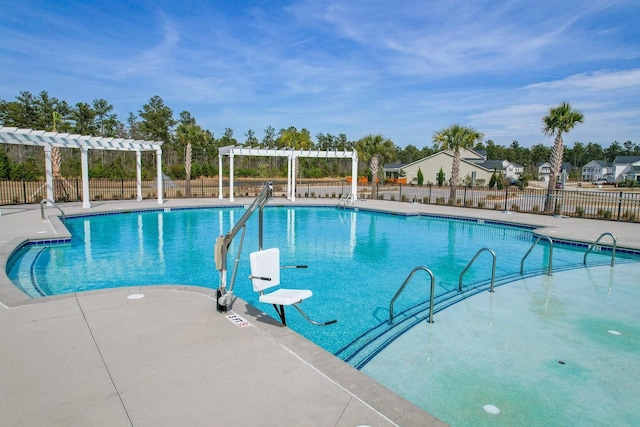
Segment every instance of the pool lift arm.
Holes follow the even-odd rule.
[[[263,208],[272,197],[273,189],[272,182],[268,182],[264,187],[236,224],[225,236],[221,236],[217,238],[214,250],[214,257],[216,265],[216,269],[220,271],[220,285],[217,291],[217,310],[220,312],[226,312],[228,306],[232,299],[234,283],[242,249],[243,242],[246,231],[246,223],[255,211],[259,208],[259,249],[262,249],[263,235]],[[234,238],[242,229],[242,234],[229,285],[227,289],[227,257],[229,248]]]

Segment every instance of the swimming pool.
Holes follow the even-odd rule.
[[[520,261],[533,242],[532,229],[477,221],[419,215],[410,216],[329,208],[269,207],[264,210],[264,246],[280,248],[282,264],[307,264],[309,269],[283,270],[282,281],[287,287],[311,288],[315,296],[302,304],[305,309],[314,318],[338,319],[338,324],[324,328],[314,327],[294,313],[288,317],[290,327],[360,369],[381,349],[428,315],[429,282],[426,275],[417,274],[394,305],[396,316],[393,329],[388,329],[389,305],[392,297],[414,267],[423,264],[435,274],[439,307],[448,305],[446,298],[457,297],[459,275],[478,250],[489,246],[496,254],[498,283],[519,278]],[[28,245],[9,261],[8,275],[14,283],[34,297],[87,290],[126,286],[170,284],[219,287],[219,274],[213,263],[213,247],[217,236],[225,234],[243,214],[244,208],[207,208],[146,211],[69,218],[66,223],[72,237],[68,244]],[[250,218],[234,291],[237,295],[274,316],[273,308],[259,303],[249,281],[248,253],[258,248],[257,218]],[[491,274],[491,258],[482,254],[464,276],[465,296],[472,293],[474,287],[488,285]],[[556,270],[581,266],[585,247],[555,244],[552,263]],[[549,247],[540,243],[525,262],[525,273],[529,275],[546,271]],[[590,254],[589,265],[609,264],[611,253],[604,251]],[[229,251],[230,266],[235,256],[238,243],[236,238]],[[618,263],[632,258],[624,254],[617,254]]]

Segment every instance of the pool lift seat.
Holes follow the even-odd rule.
[[[313,295],[312,291],[307,289],[290,289],[280,288],[267,294],[263,291],[280,285],[280,268],[307,268],[303,265],[289,266],[280,266],[280,253],[278,248],[270,248],[250,253],[250,262],[251,274],[249,277],[253,285],[253,290],[260,293],[259,301],[263,303],[272,304],[281,319],[282,324],[286,326],[285,306],[292,306],[297,309],[304,318],[311,323],[317,326],[326,326],[337,322],[337,320],[333,320],[323,323],[312,320],[299,306],[300,303]]]

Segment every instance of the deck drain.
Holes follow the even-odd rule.
[[[489,404],[483,406],[484,411],[492,415],[496,415],[500,413],[500,409],[497,407],[493,405]]]
[[[621,335],[621,332],[614,330],[608,330],[608,334],[609,332],[610,334],[618,336]]]
[[[134,294],[131,294],[127,296],[127,299],[134,300],[135,300],[139,299],[144,298],[145,295],[143,294],[138,293]]]

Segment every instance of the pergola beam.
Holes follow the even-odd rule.
[[[142,201],[140,152],[145,151],[155,151],[157,159],[157,194],[158,204],[163,204],[161,159],[162,149],[162,141],[152,141],[105,137],[100,137],[27,129],[22,129],[15,127],[6,127],[0,126],[0,143],[37,146],[44,147],[45,155],[47,198],[54,201],[51,151],[52,147],[81,149],[81,159],[83,190],[83,208],[90,208],[88,168],[88,150],[136,151],[137,200]]]

